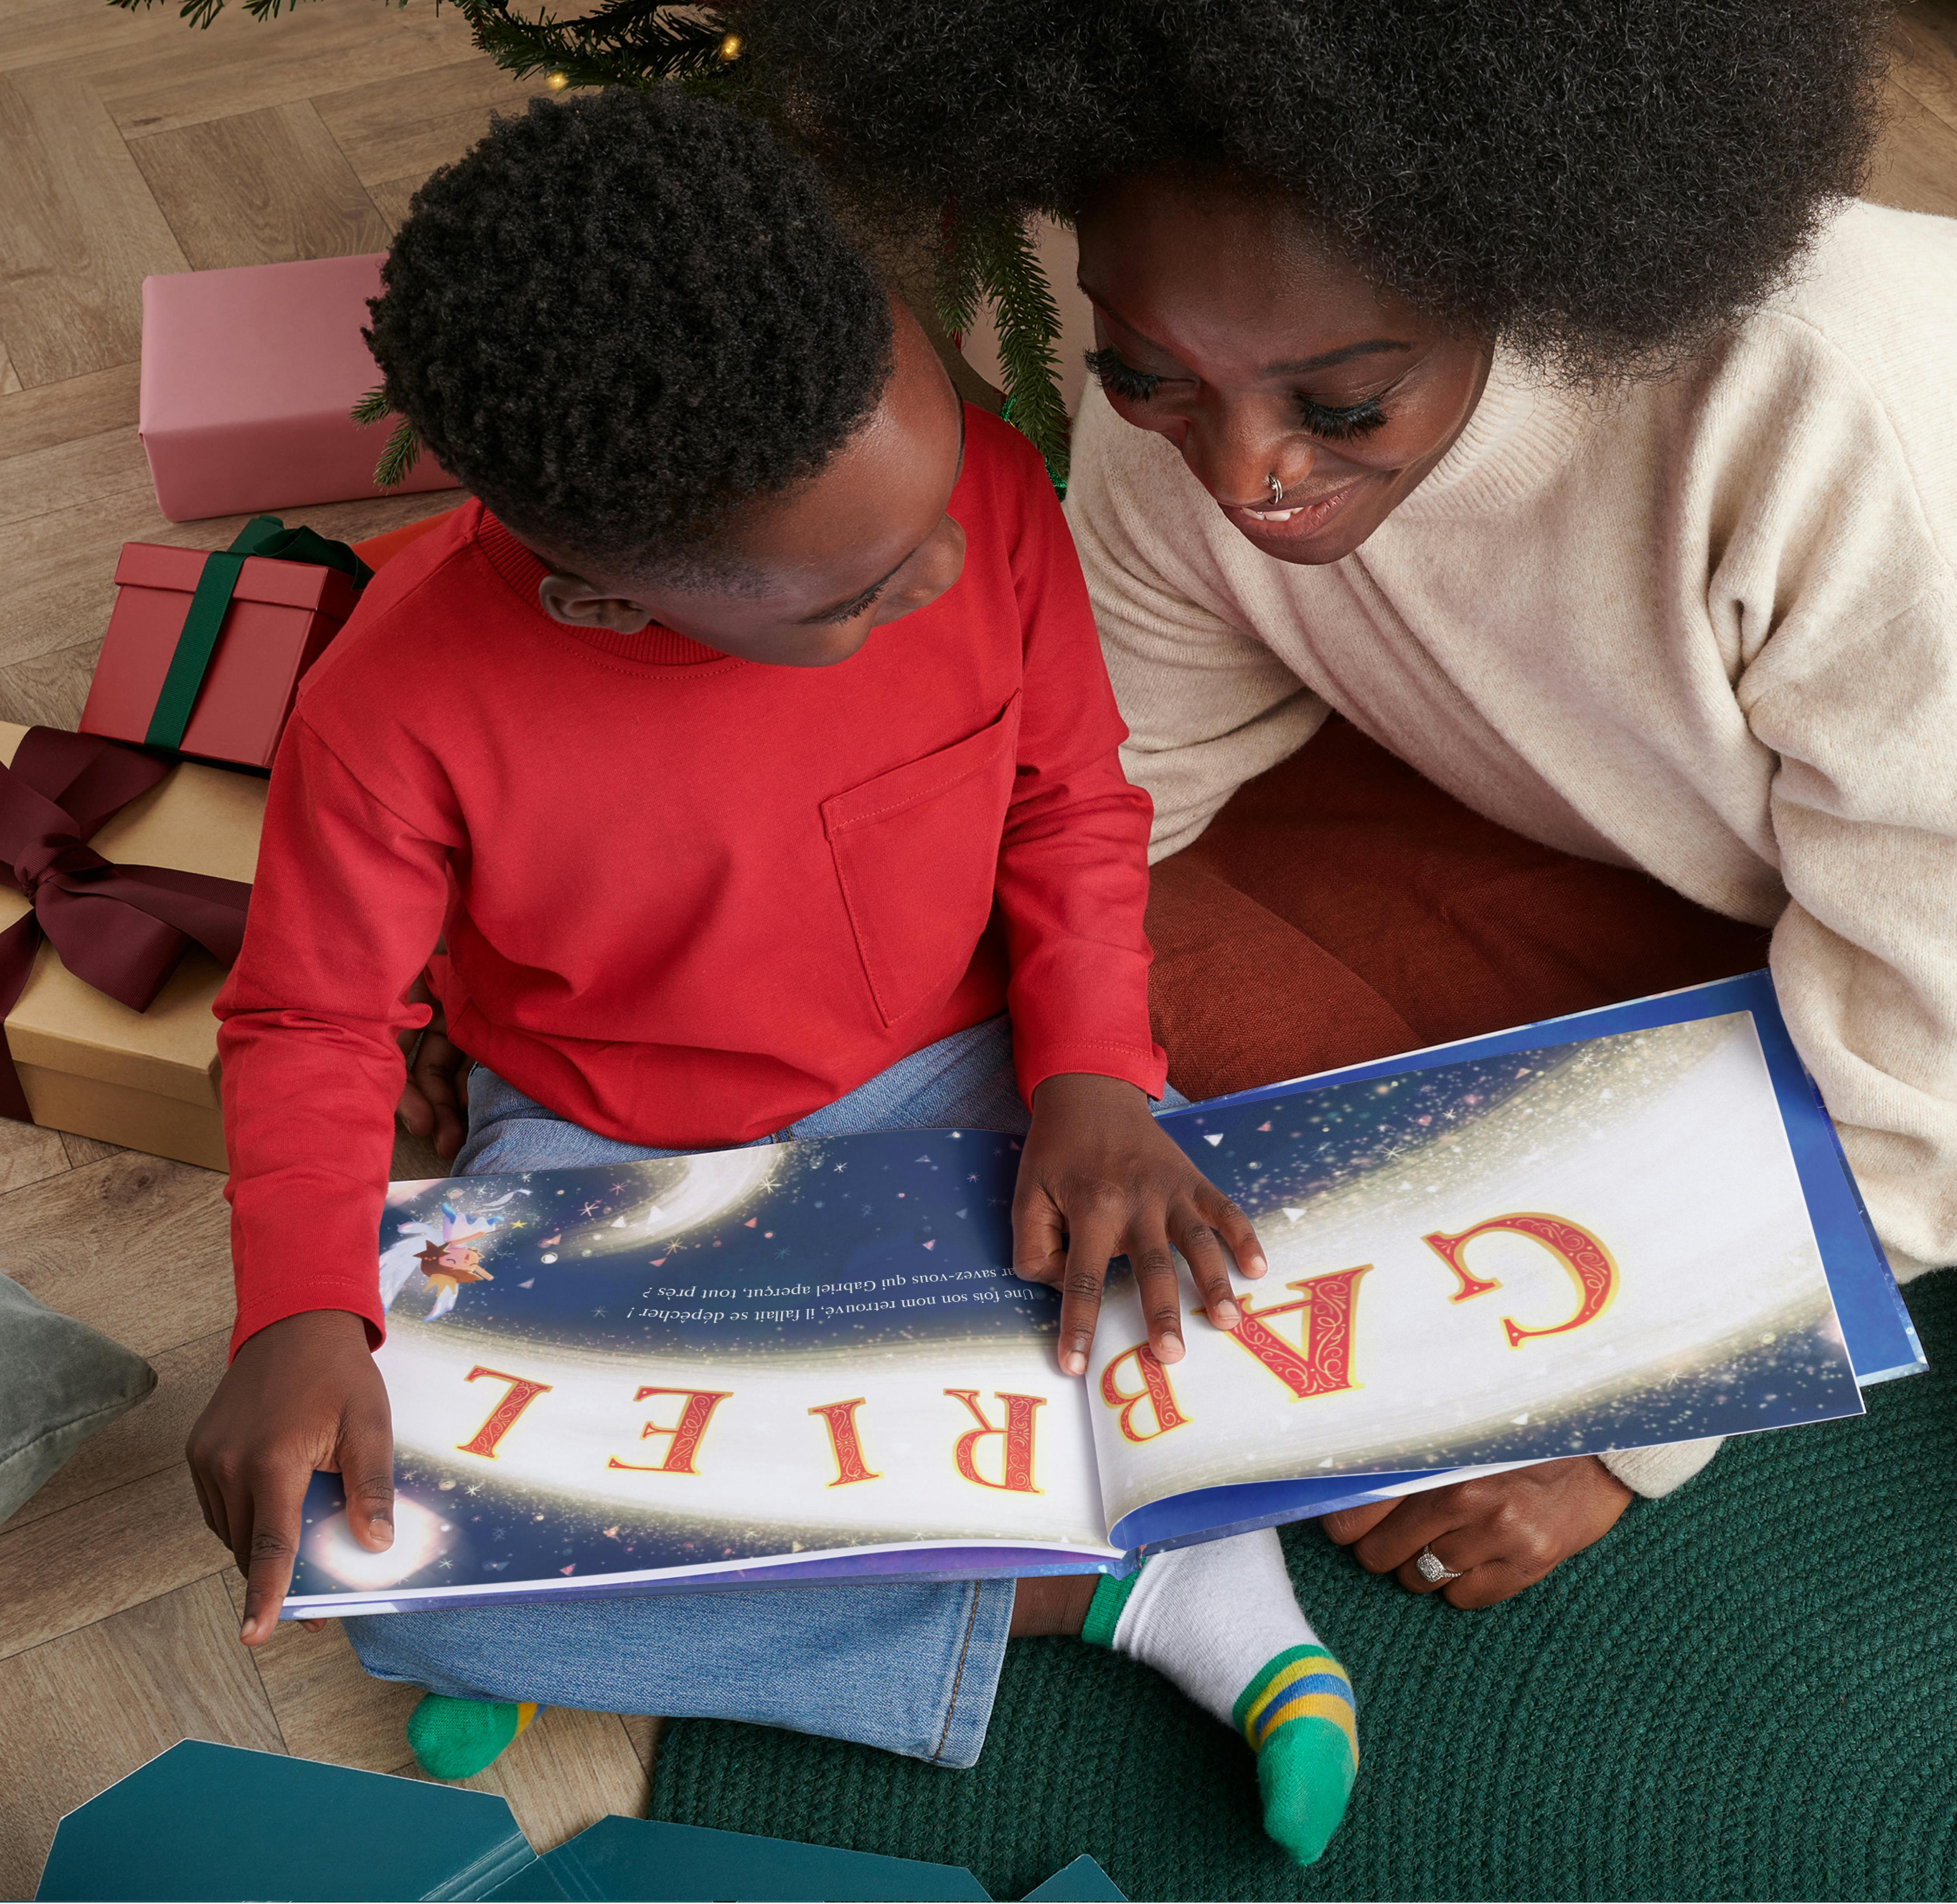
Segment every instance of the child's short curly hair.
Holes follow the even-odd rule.
[[[814,169],[758,122],[664,87],[646,93],[623,88],[530,104],[525,115],[500,119],[477,147],[421,187],[387,258],[368,336],[389,397],[446,468],[514,530],[560,558],[604,564],[634,577],[702,580],[726,573],[713,542],[732,508],[816,473],[875,409],[894,361],[892,315],[874,274],[840,231]]]
[[[1297,197],[1376,277],[1427,310],[1582,376],[1673,361],[1756,304],[1783,277],[1828,206],[1855,188],[1872,141],[1885,11],[1880,0],[745,0],[736,17],[801,125],[871,189],[964,213],[1081,207],[1104,181],[1152,169],[1225,168]]]

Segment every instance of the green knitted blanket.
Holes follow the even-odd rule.
[[[1957,1896],[1957,1273],[1943,1272],[1907,1292],[1933,1372],[1873,1389],[1864,1419],[1732,1440],[1709,1469],[1665,1502],[1635,1504],[1608,1538],[1510,1603],[1467,1615],[1367,1576],[1308,1523],[1284,1536],[1301,1603],[1354,1678],[1364,1760],[1348,1818],[1326,1856],[1308,1872],[1292,1867],[1262,1835],[1253,1761],[1240,1741],[1145,1668],[1070,1640],[1020,1641],[1011,1646],[978,1768],[952,1772],[852,1745],[726,1722],[678,1721],[664,1735],[652,1795],[655,1817],[969,1866],[996,1897],[1015,1898],[1083,1851],[1134,1899],[1886,1899]]]

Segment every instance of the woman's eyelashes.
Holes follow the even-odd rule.
[[[1298,392],[1293,397],[1296,413],[1304,429],[1328,441],[1349,441],[1376,431],[1389,420],[1377,396],[1346,407],[1326,406]],[[1090,351],[1086,354],[1086,367],[1110,395],[1133,403],[1146,403],[1165,379],[1128,365],[1111,345]]]
[[[1086,353],[1085,360],[1089,370],[1105,391],[1114,396],[1133,402],[1146,402],[1164,379],[1157,375],[1137,370],[1124,362],[1114,347],[1109,345]]]
[[[1389,421],[1376,397],[1353,406],[1340,408],[1323,406],[1299,394],[1295,400],[1302,426],[1312,435],[1329,441],[1348,441],[1371,433]]]

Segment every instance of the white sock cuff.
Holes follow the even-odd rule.
[[[1190,1698],[1228,1724],[1236,1698],[1270,1659],[1291,1646],[1317,1643],[1316,1635],[1295,1601],[1276,1532],[1264,1529],[1150,1557],[1128,1598],[1113,1635],[1114,1648],[1160,1671]]]

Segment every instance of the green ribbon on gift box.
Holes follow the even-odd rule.
[[[348,544],[323,536],[302,526],[289,528],[274,515],[254,517],[226,550],[207,555],[144,737],[147,745],[179,749],[211,660],[246,558],[263,557],[331,568],[348,575],[356,590],[364,587],[373,573]]]

